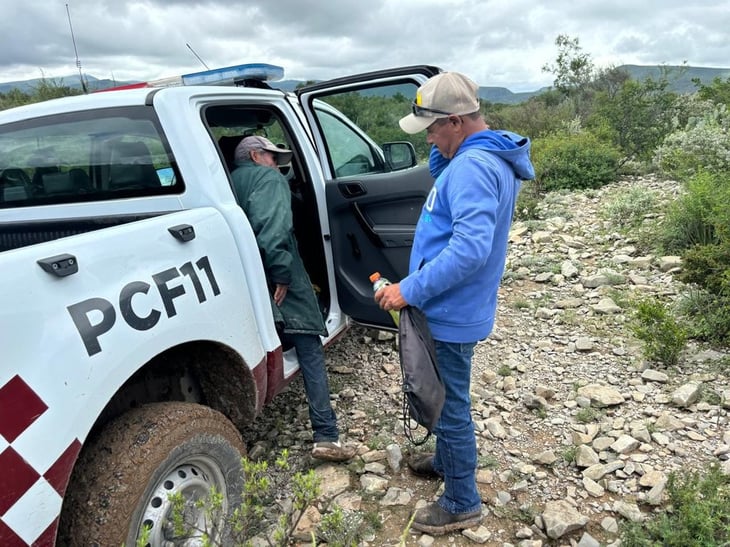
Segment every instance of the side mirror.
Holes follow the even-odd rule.
[[[417,162],[415,149],[411,143],[407,141],[400,141],[383,144],[382,148],[387,166],[390,171],[400,170],[416,166]]]

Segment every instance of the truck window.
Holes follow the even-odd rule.
[[[151,108],[143,107],[130,107],[79,112],[30,120],[4,126],[0,130],[0,208],[114,199],[183,192],[183,184],[174,161]]]
[[[350,88],[320,95],[312,101],[312,110],[321,132],[333,177],[337,179],[345,177],[384,173],[390,170],[387,166],[382,148],[383,143],[409,140],[409,136],[402,132],[397,123],[398,119],[410,112],[411,97],[415,95],[416,87],[414,83],[405,82],[396,84],[366,84],[354,91]]]
[[[317,108],[316,110],[327,145],[334,171],[338,178],[346,176],[363,174],[373,172],[382,172],[382,163],[378,161],[375,151],[370,144],[341,118],[322,108]]]

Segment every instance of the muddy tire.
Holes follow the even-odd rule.
[[[64,502],[59,530],[59,545],[134,547],[144,526],[151,526],[148,546],[196,545],[202,533],[193,531],[192,526],[205,529],[225,545],[224,525],[227,515],[239,505],[243,484],[241,457],[245,452],[240,434],[226,417],[210,408],[190,403],[153,403],[129,412],[107,425],[85,449],[74,471]],[[183,536],[176,534],[170,521],[172,506],[167,495],[181,493],[186,501],[185,518],[189,530]],[[206,497],[211,487],[215,487],[223,495],[223,510],[209,522],[204,512],[194,507],[194,500]]]

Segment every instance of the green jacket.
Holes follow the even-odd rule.
[[[246,214],[254,232],[272,294],[275,283],[288,285],[288,291],[280,307],[271,299],[275,321],[284,323],[283,333],[327,334],[316,296],[298,250],[293,228],[290,191],[287,180],[276,169],[258,165],[250,161],[237,163],[232,178],[236,199]]]

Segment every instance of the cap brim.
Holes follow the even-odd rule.
[[[276,151],[275,154],[277,165],[281,166],[287,164],[291,161],[292,155],[292,151]]]
[[[264,147],[261,149],[274,153],[276,161],[279,166],[288,164],[291,160],[293,153],[293,151],[273,145]]]
[[[447,117],[445,116],[437,116],[433,117],[429,116],[417,116],[413,114],[409,114],[399,120],[399,125],[403,131],[409,134],[414,134],[425,130],[436,120],[442,117]]]

